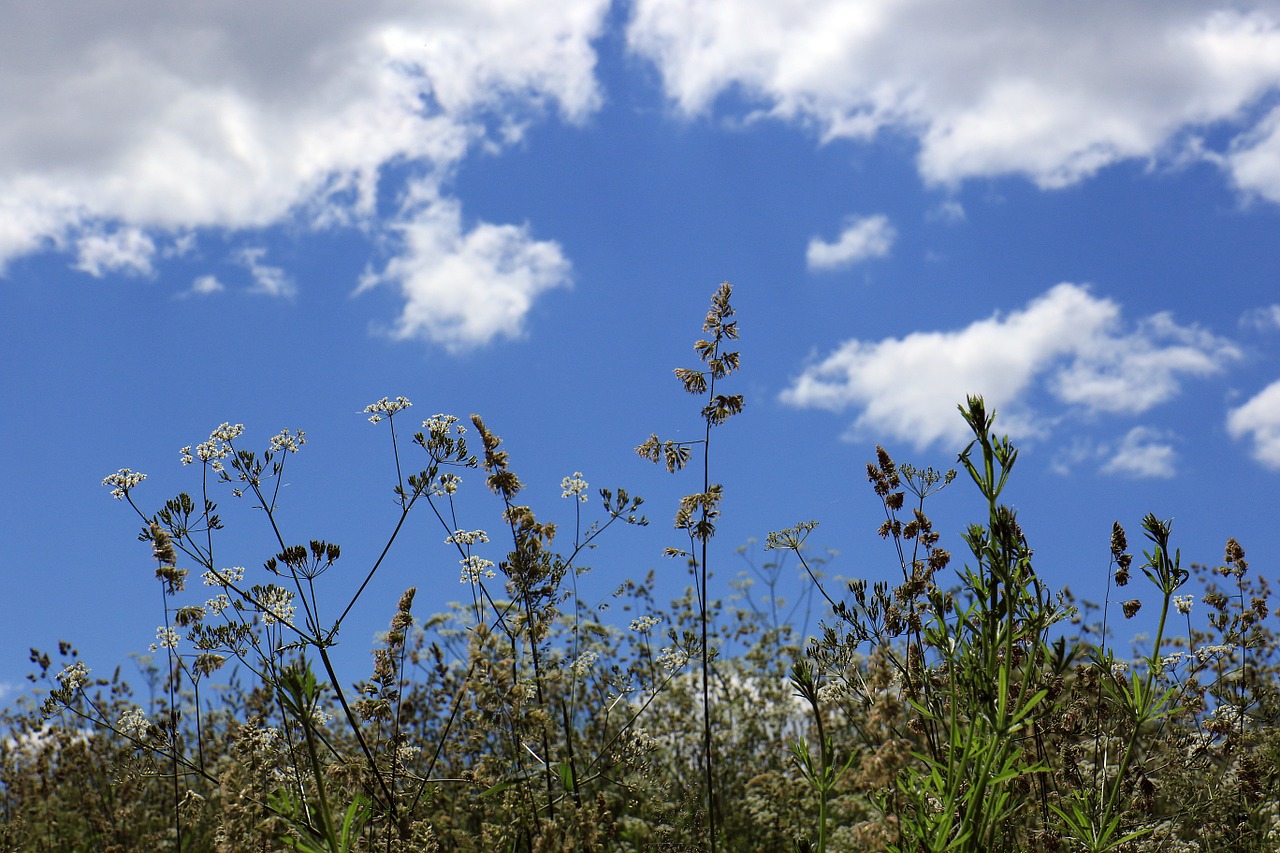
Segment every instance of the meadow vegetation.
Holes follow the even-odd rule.
[[[1221,566],[1183,565],[1170,523],[1146,515],[1136,558],[1121,525],[1099,532],[1099,554],[1110,552],[1105,602],[1079,605],[1041,579],[1017,516],[1000,500],[1019,456],[980,397],[959,406],[973,439],[949,472],[913,468],[878,447],[865,473],[885,512],[866,533],[881,536],[892,582],[834,581],[808,546],[815,520],[768,534],[753,596],[714,597],[710,572],[730,570],[715,537],[722,495],[710,452],[718,429],[744,409],[742,396],[724,393],[739,365],[730,286],[716,290],[692,367],[675,370],[681,386],[698,401],[699,439],[643,441],[637,452],[693,484],[674,512],[670,559],[689,570],[679,585],[650,576],[622,583],[608,612],[584,604],[575,593],[591,547],[612,528],[647,524],[640,499],[621,489],[591,491],[578,473],[560,484],[579,521],[572,531],[558,529],[522,502],[523,484],[498,435],[481,419],[434,415],[406,436],[409,400],[382,398],[366,412],[391,438],[397,523],[378,560],[357,570],[364,582],[348,601],[326,597],[325,576],[343,557],[337,543],[293,538],[299,521],[278,511],[280,479],[307,438],[283,430],[259,453],[246,448],[241,425],[225,424],[183,455],[196,486],[152,510],[142,474],[122,468],[104,483],[136,518],[165,600],[142,701],[118,671],[105,678],[69,644],[31,654],[38,692],[4,712],[0,734],[0,849],[30,851],[824,851],[1268,851],[1280,848],[1280,698],[1268,582],[1250,571],[1240,544],[1228,539]],[[443,614],[415,614],[413,587],[391,602],[364,596],[412,512],[438,524],[448,551],[438,571],[461,575],[463,600]],[[217,501],[232,496],[256,505],[277,546],[244,569],[225,560]],[[363,682],[342,683],[330,654],[354,608],[386,608],[388,623]],[[987,512],[958,536],[965,554],[953,557],[926,513],[930,499],[945,487],[977,489]],[[475,487],[474,468],[501,507],[489,524],[459,517],[458,489]],[[1137,654],[1111,639],[1142,605],[1158,613],[1158,631]],[[781,603],[783,566],[799,571],[816,612],[806,628]]]

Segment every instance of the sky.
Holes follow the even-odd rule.
[[[744,413],[713,432],[710,467],[726,494],[710,567],[725,594],[769,531],[814,518],[813,551],[838,551],[829,569],[845,577],[894,578],[893,550],[873,533],[884,518],[864,472],[879,443],[898,460],[947,469],[967,442],[957,403],[982,393],[1022,452],[1008,491],[1048,585],[1102,599],[1113,520],[1139,548],[1144,514],[1171,519],[1184,563],[1219,564],[1228,535],[1242,542],[1255,573],[1274,572],[1280,463],[1280,2],[927,2],[923,0],[563,0],[551,6],[518,0],[280,4],[122,2],[76,5],[23,3],[8,9],[0,43],[0,439],[9,485],[0,498],[0,701],[26,690],[28,648],[72,642],[95,672],[108,673],[153,642],[163,603],[138,518],[100,483],[121,467],[149,475],[132,494],[147,512],[201,480],[179,457],[224,422],[245,424],[244,445],[261,449],[282,428],[306,430],[308,444],[288,462],[279,518],[289,541],[335,540],[344,550],[323,594],[345,602],[394,528],[394,464],[388,424],[369,424],[363,408],[383,397],[407,396],[402,437],[435,413],[480,414],[504,443],[538,518],[560,523],[562,544],[600,509],[560,497],[566,475],[645,496],[649,528],[611,530],[588,560],[582,595],[605,603],[618,583],[656,571],[660,594],[677,597],[689,582],[684,566],[663,557],[679,495],[702,488],[692,472],[672,477],[633,453],[645,438],[697,439],[700,402],[683,393],[671,370],[698,365],[692,347],[716,285],[732,282],[743,365],[724,390],[745,395]],[[368,675],[370,642],[410,585],[421,617],[466,594],[439,521],[416,512],[344,630],[341,662],[353,680]],[[255,573],[273,552],[262,514],[224,489],[214,494],[228,528],[220,556]],[[984,508],[963,478],[930,501],[944,544],[963,563],[961,532]],[[497,528],[498,505],[473,472],[458,495],[464,529]],[[805,589],[789,568],[778,591],[795,600]]]

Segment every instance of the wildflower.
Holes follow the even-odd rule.
[[[161,648],[172,649],[176,649],[179,640],[179,636],[175,630],[164,626],[158,627],[156,636],[157,642],[150,645],[150,651],[156,651]]]
[[[1172,600],[1175,607],[1180,614],[1190,614],[1194,600],[1194,595],[1184,595],[1182,596],[1174,596]]]
[[[124,499],[128,492],[145,479],[147,475],[127,468],[122,468],[117,472],[106,477],[102,480],[102,485],[114,487],[110,493],[112,497],[118,500]]]
[[[580,678],[586,675],[599,656],[597,652],[593,651],[585,651],[570,665],[570,669],[574,676]]]
[[[226,594],[220,594],[215,597],[206,601],[205,608],[211,613],[215,615],[221,615],[231,604],[230,600]]]
[[[567,477],[562,480],[562,498],[572,498],[576,497],[580,502],[588,502],[588,497],[585,493],[589,485],[582,477],[582,472],[574,472],[572,477]]]
[[[284,429],[279,434],[271,436],[270,441],[271,449],[278,452],[280,451],[294,453],[298,452],[302,445],[306,445],[305,432],[299,429],[295,435],[291,435],[289,429]]]
[[[313,727],[323,727],[333,719],[333,715],[324,711],[321,708],[317,707],[312,709],[310,717]]]
[[[293,593],[288,590],[274,586],[269,586],[259,595],[259,603],[262,608],[263,622],[267,625],[272,625],[278,622],[291,624],[296,608],[292,603]]]
[[[646,633],[661,622],[660,618],[652,616],[644,616],[631,621],[630,626],[630,630],[642,634]]]
[[[180,449],[180,460],[182,465],[185,466],[192,464],[194,461],[192,454],[192,447],[188,445]]]
[[[1121,605],[1125,618],[1131,618],[1138,613],[1142,605],[1140,600],[1135,599],[1122,602]]]
[[[1128,671],[1129,667],[1127,663],[1122,661],[1116,661],[1111,664],[1111,673],[1114,678],[1120,678],[1124,673]]]
[[[242,567],[232,567],[216,571],[212,570],[206,570],[202,576],[204,585],[209,586],[224,587],[230,584],[239,583],[243,578],[245,569]]]
[[[58,674],[57,679],[64,690],[75,691],[83,687],[88,681],[89,670],[82,661],[78,661],[67,666]]]
[[[440,475],[433,484],[431,489],[433,496],[438,497],[451,496],[456,493],[462,479],[449,471]]]
[[[493,570],[494,562],[473,555],[460,560],[463,569],[461,574],[460,583],[478,583],[482,578],[491,579],[497,576]]]
[[[442,413],[437,413],[427,420],[423,421],[422,426],[432,437],[447,435],[451,429],[459,435],[465,435],[466,428],[458,424],[459,419],[455,416]]]
[[[228,443],[243,434],[244,430],[244,424],[238,424],[232,425],[225,421],[216,429],[211,434],[210,439]]]
[[[373,424],[378,424],[384,417],[390,417],[402,410],[412,406],[411,402],[402,395],[392,400],[385,397],[365,407],[363,412],[371,415],[368,420]]]
[[[660,666],[668,672],[674,671],[682,668],[688,663],[689,655],[686,651],[678,648],[664,647],[661,651],[657,660]]]
[[[121,715],[116,725],[117,730],[126,737],[140,739],[148,732],[151,724],[144,712],[138,708],[132,708]]]
[[[469,531],[457,530],[450,536],[445,539],[445,544],[453,544],[463,546],[468,546],[478,543],[487,543],[489,540],[486,532],[482,530]]]

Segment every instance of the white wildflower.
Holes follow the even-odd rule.
[[[291,625],[296,608],[292,603],[293,593],[288,590],[273,585],[267,587],[259,597],[259,603],[262,609],[263,624],[270,625],[280,622]]]
[[[176,649],[179,641],[179,636],[175,630],[171,628],[163,626],[158,626],[156,636],[157,642],[150,645],[150,651],[156,651],[161,648],[170,649]]]
[[[1194,600],[1194,595],[1184,595],[1182,596],[1174,596],[1172,600],[1175,607],[1179,613],[1186,614],[1190,614]]]
[[[278,434],[271,437],[269,441],[272,451],[297,453],[306,442],[304,430],[298,430],[295,436],[288,429],[284,429]]]
[[[130,490],[146,479],[147,475],[127,468],[121,468],[118,472],[109,475],[103,479],[102,485],[114,487],[110,493],[112,497],[118,500],[123,499]]]
[[[630,630],[641,634],[646,633],[661,622],[660,617],[650,616],[643,616],[631,621],[630,626]]]
[[[461,478],[451,472],[447,472],[440,475],[437,480],[433,483],[431,489],[433,496],[438,497],[451,496],[456,493],[461,482]]]
[[[363,412],[371,415],[368,420],[373,424],[378,424],[384,417],[390,417],[402,410],[412,406],[411,402],[403,396],[399,396],[393,400],[385,397],[365,407]]]
[[[661,651],[657,659],[658,664],[665,670],[669,672],[681,669],[688,663],[689,657],[687,652],[678,648],[664,647]]]
[[[589,485],[582,477],[582,472],[575,472],[571,477],[567,477],[562,480],[562,498],[572,498],[576,497],[580,502],[588,502],[588,497],[585,493]]]
[[[132,708],[121,715],[116,725],[117,730],[126,737],[140,739],[148,733],[151,724],[146,715],[140,708]]]
[[[464,531],[458,530],[444,540],[446,544],[454,544],[464,546],[469,546],[473,544],[490,542],[485,530]]]
[[[202,575],[204,586],[223,587],[228,585],[241,582],[245,571],[244,567],[231,567],[216,571],[207,569]]]
[[[87,683],[90,670],[83,662],[78,661],[65,667],[56,677],[62,688],[73,691],[78,690]]]
[[[585,651],[570,665],[570,669],[574,676],[578,678],[584,677],[589,671],[600,655],[594,651]]]
[[[496,574],[493,570],[494,562],[472,555],[459,561],[463,567],[461,574],[460,583],[466,584],[479,582],[482,578],[487,579],[495,578]]]

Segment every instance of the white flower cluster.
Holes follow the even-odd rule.
[[[432,436],[443,436],[448,434],[451,429],[459,436],[466,434],[466,427],[459,425],[459,419],[455,416],[442,413],[437,413],[422,423],[423,428]]]
[[[1182,614],[1190,614],[1194,601],[1194,595],[1184,595],[1182,596],[1174,596],[1172,600],[1177,611]]]
[[[298,430],[295,436],[287,428],[277,434],[272,436],[269,441],[272,450],[278,452],[286,452],[295,453],[299,451],[301,447],[307,443],[304,430]]]
[[[431,491],[433,496],[438,497],[451,496],[456,493],[461,483],[461,478],[451,472],[440,474],[438,478],[432,485]]]
[[[666,671],[671,672],[681,669],[689,662],[689,654],[684,650],[677,648],[664,647],[658,656],[657,661]]]
[[[573,662],[570,666],[570,670],[576,678],[582,678],[589,672],[599,656],[597,652],[588,650],[582,653]]]
[[[215,472],[222,472],[224,468],[221,460],[232,453],[230,442],[244,433],[244,425],[224,422],[210,434],[210,438],[194,448],[194,457],[191,445],[180,449],[181,464],[186,465],[192,464],[197,459],[202,463],[208,463]]]
[[[661,622],[660,617],[650,616],[643,616],[631,621],[630,626],[630,630],[642,634],[646,633]]]
[[[204,586],[222,587],[227,585],[241,582],[245,571],[244,567],[232,567],[216,571],[206,570],[202,575]]]
[[[229,597],[224,593],[206,601],[205,606],[206,610],[216,615],[221,615],[231,604]]]
[[[262,617],[265,625],[272,625],[279,621],[286,624],[291,624],[296,609],[292,602],[294,595],[288,590],[273,585],[267,587],[259,597],[259,603],[263,609]]]
[[[478,582],[482,579],[491,579],[496,577],[493,567],[494,562],[472,555],[460,560],[462,567],[460,583],[467,584],[473,584]]]
[[[145,713],[139,708],[132,708],[121,715],[116,725],[117,730],[126,737],[141,739],[148,733],[151,724]]]
[[[576,498],[581,502],[588,502],[588,497],[585,493],[589,484],[584,480],[581,472],[574,472],[573,476],[564,478],[561,483],[562,489],[562,498]]]
[[[62,688],[73,691],[78,690],[87,683],[90,670],[83,662],[78,661],[67,666],[58,674],[57,678]]]
[[[176,649],[179,641],[179,636],[175,630],[171,628],[163,626],[158,626],[156,636],[157,642],[150,645],[150,650],[154,652],[161,648],[172,649]]]
[[[112,486],[111,496],[118,500],[123,499],[129,490],[135,487],[145,479],[147,475],[127,468],[122,468],[117,472],[109,475],[103,479],[102,486]]]
[[[468,546],[478,543],[485,543],[489,542],[487,534],[484,530],[466,531],[458,530],[444,540],[446,544],[454,544],[464,546]]]
[[[370,415],[369,422],[377,425],[384,417],[389,417],[402,410],[412,406],[411,402],[403,396],[399,396],[392,400],[385,397],[365,407],[363,412]]]

